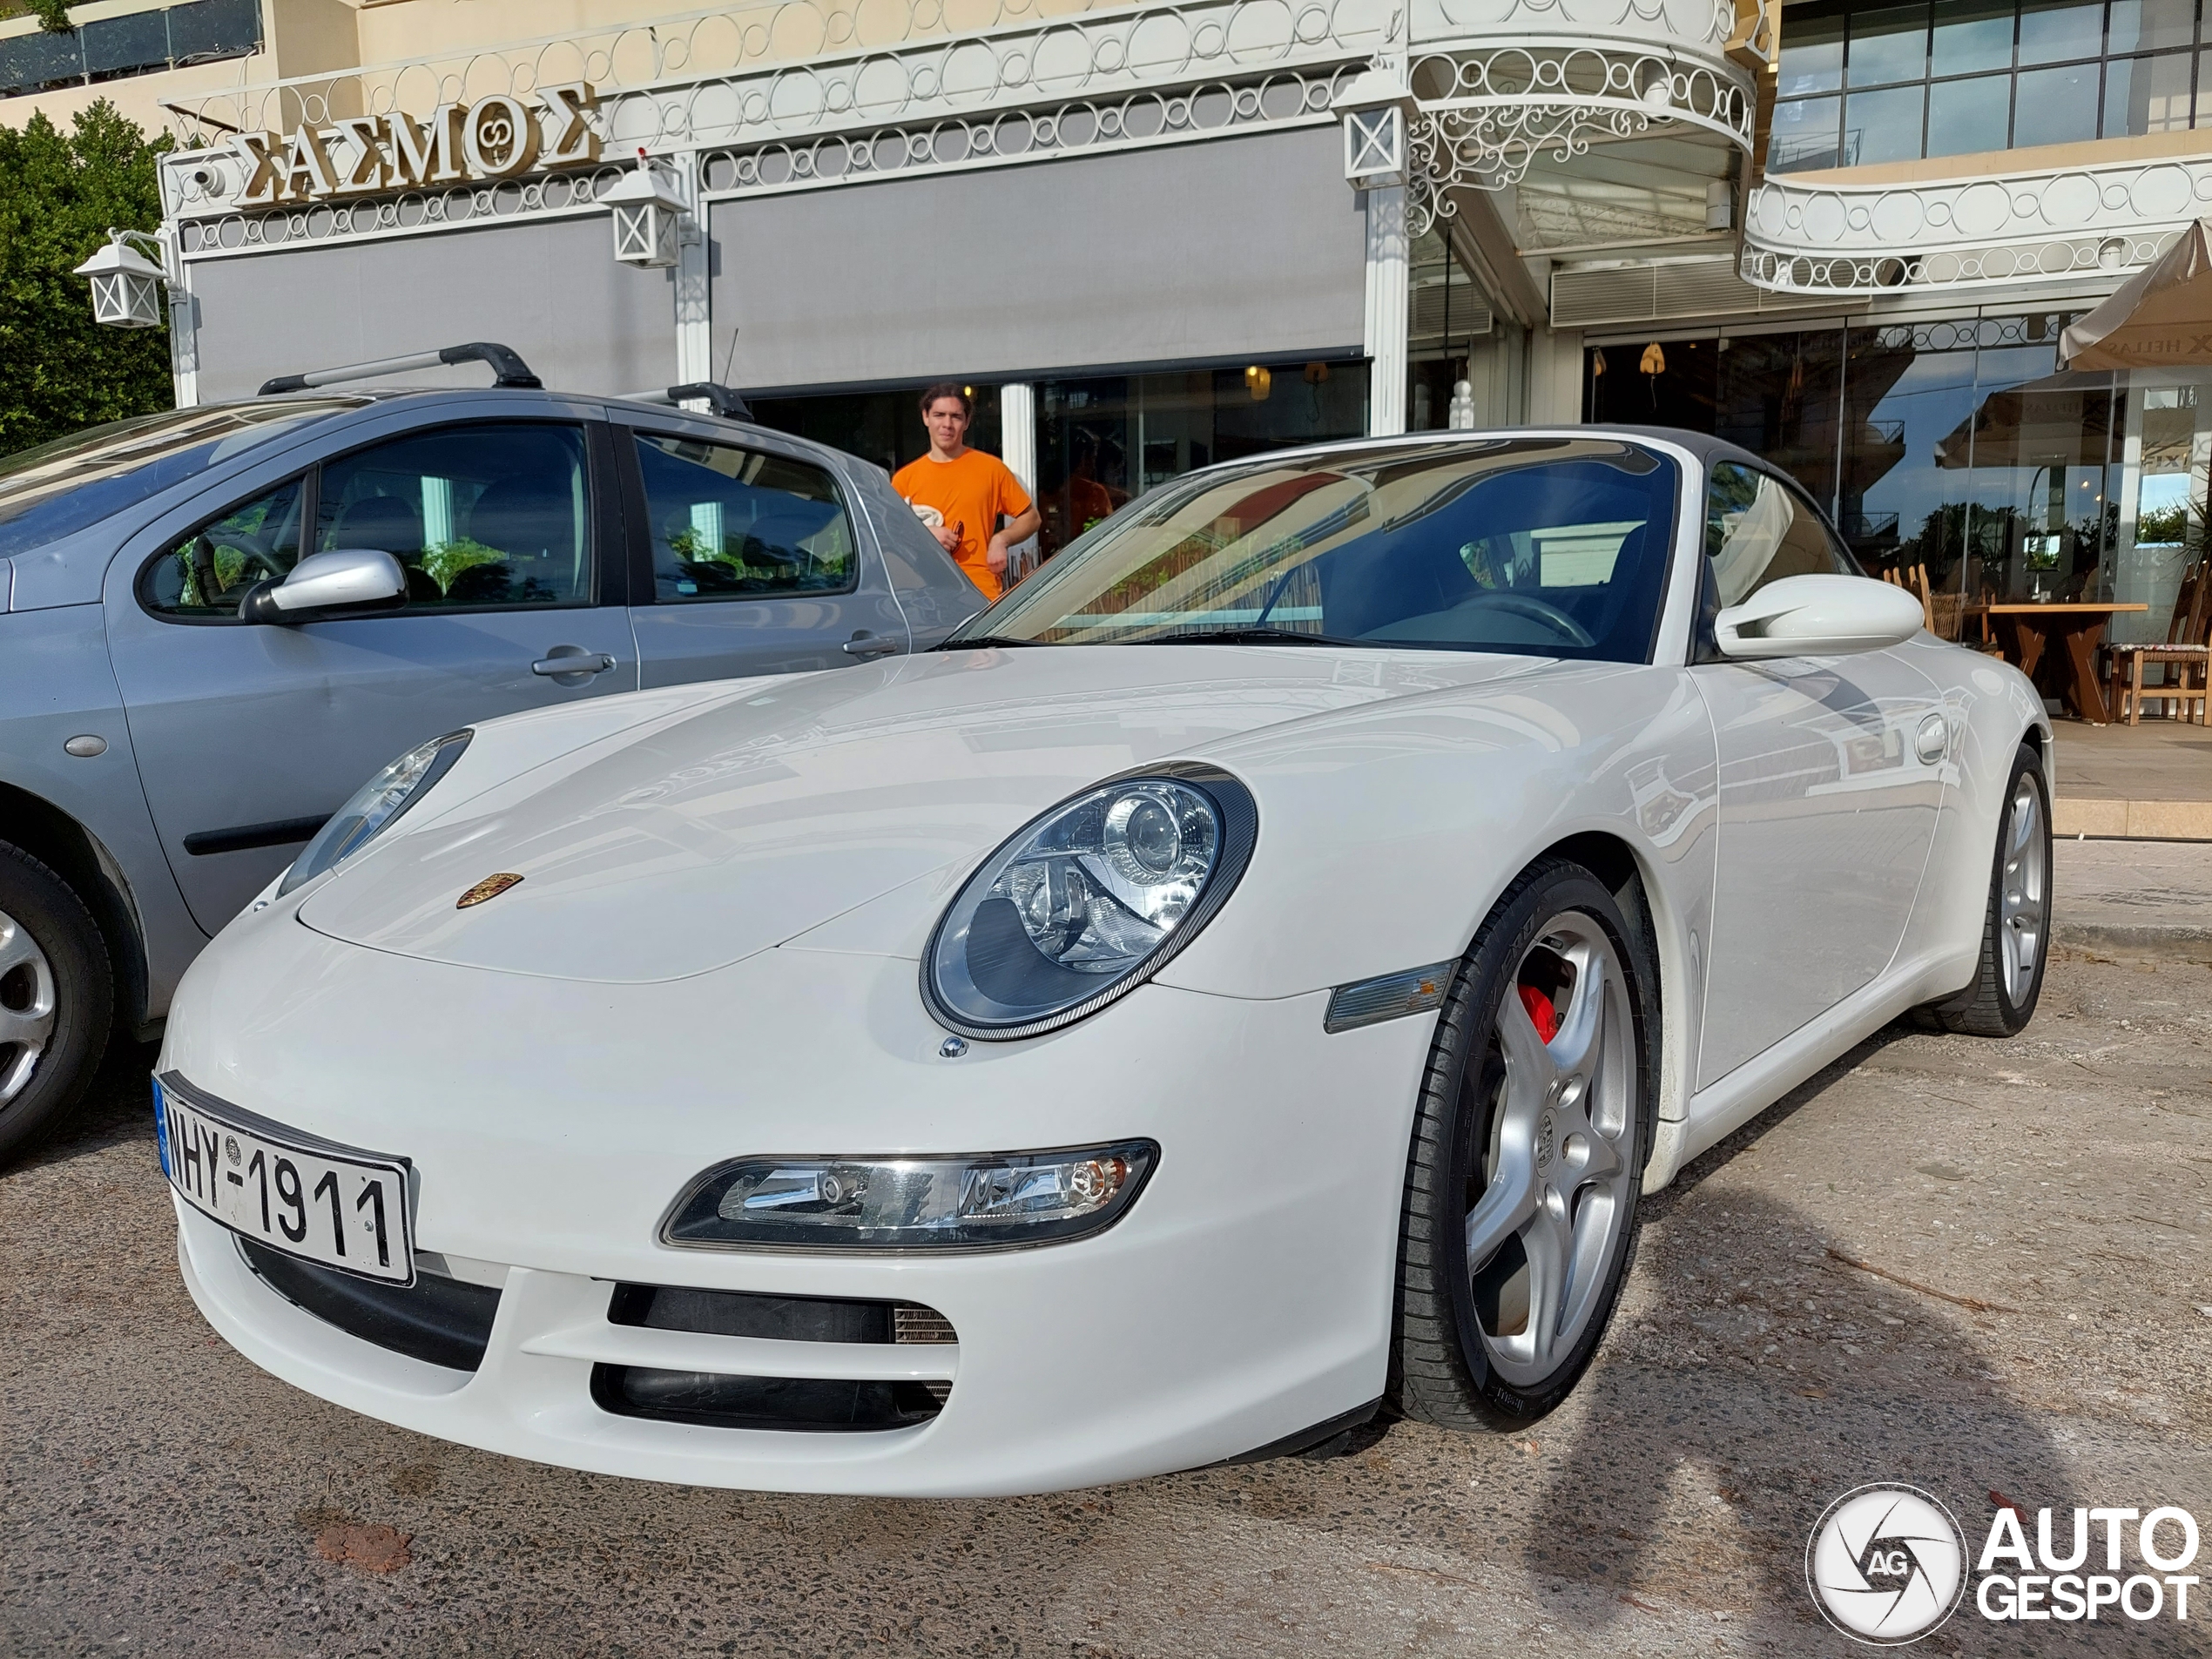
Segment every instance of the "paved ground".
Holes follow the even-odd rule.
[[[0,1652],[200,1655],[857,1653],[1136,1655],[1843,1654],[1858,1651],[1811,1620],[1801,1576],[1806,1531],[1828,1501],[1866,1480],[1908,1479],[1939,1494],[1979,1539],[1996,1490],[2022,1506],[2182,1503],[2212,1519],[2212,968],[2069,959],[2056,966],[2033,1029],[2011,1044],[1889,1031],[1700,1163],[1653,1205],[1628,1301],[1596,1367],[1569,1406],[1520,1437],[1458,1438],[1405,1423],[1364,1433],[1343,1456],[1205,1472],[1038,1500],[932,1504],[790,1499],[634,1484],[510,1462],[381,1426],[288,1390],[213,1339],[181,1291],[134,1055],[125,1056],[74,1136],[0,1181],[8,1335],[0,1366]],[[1989,1627],[1966,1613],[1925,1645],[1943,1654],[2212,1652],[2212,1615],[2191,1624]],[[344,1556],[379,1557],[369,1526],[411,1537],[404,1564],[381,1574]]]

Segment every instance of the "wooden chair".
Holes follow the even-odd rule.
[[[2208,723],[2208,671],[2212,669],[2212,573],[2208,573],[2206,561],[2201,559],[2184,573],[2165,644],[2127,644],[2110,646],[2113,718],[2138,725],[2145,699],[2159,701],[2162,715],[2168,704],[2178,704],[2180,718],[2188,719],[2194,704],[2195,724]],[[2147,685],[2143,678],[2146,666],[2161,667],[2161,680]]]

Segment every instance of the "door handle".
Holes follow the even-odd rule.
[[[606,653],[591,653],[571,648],[556,648],[553,653],[531,664],[532,673],[543,677],[593,676],[614,669],[617,659]]]
[[[856,634],[842,644],[841,649],[845,653],[856,658],[867,658],[899,651],[900,646],[895,639],[871,635],[864,631]]]

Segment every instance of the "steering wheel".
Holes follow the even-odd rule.
[[[1594,648],[1595,641],[1579,623],[1559,608],[1530,594],[1491,590],[1463,602],[1467,607],[1494,610],[1539,623],[1560,635],[1566,643],[1579,648]]]
[[[236,552],[242,556],[241,577],[246,570],[257,567],[267,576],[281,581],[288,573],[287,568],[278,563],[266,550],[259,537],[245,531],[220,531],[208,534],[206,538],[211,545]]]

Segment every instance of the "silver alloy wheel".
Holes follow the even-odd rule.
[[[12,1100],[28,1085],[53,1035],[56,1008],[55,977],[47,958],[26,927],[5,912],[0,912],[0,1106]]]
[[[1509,1385],[1533,1387],[1551,1377],[1594,1318],[1630,1206],[1635,1103],[1641,1096],[1638,1055],[1625,974],[1610,939],[1592,917],[1570,910],[1548,920],[1517,969],[1495,1019],[1503,1074],[1497,1077],[1483,1192],[1465,1219],[1466,1261],[1474,1282],[1478,1325],[1491,1366]],[[1517,988],[1531,981],[1556,984],[1563,999],[1552,1040],[1543,1042]]]
[[[2043,800],[2033,777],[2024,773],[2019,778],[2007,815],[1999,897],[2000,946],[2006,999],[2016,1008],[2024,1001],[2034,981],[2047,928],[2049,899],[2047,840],[2043,832]]]

